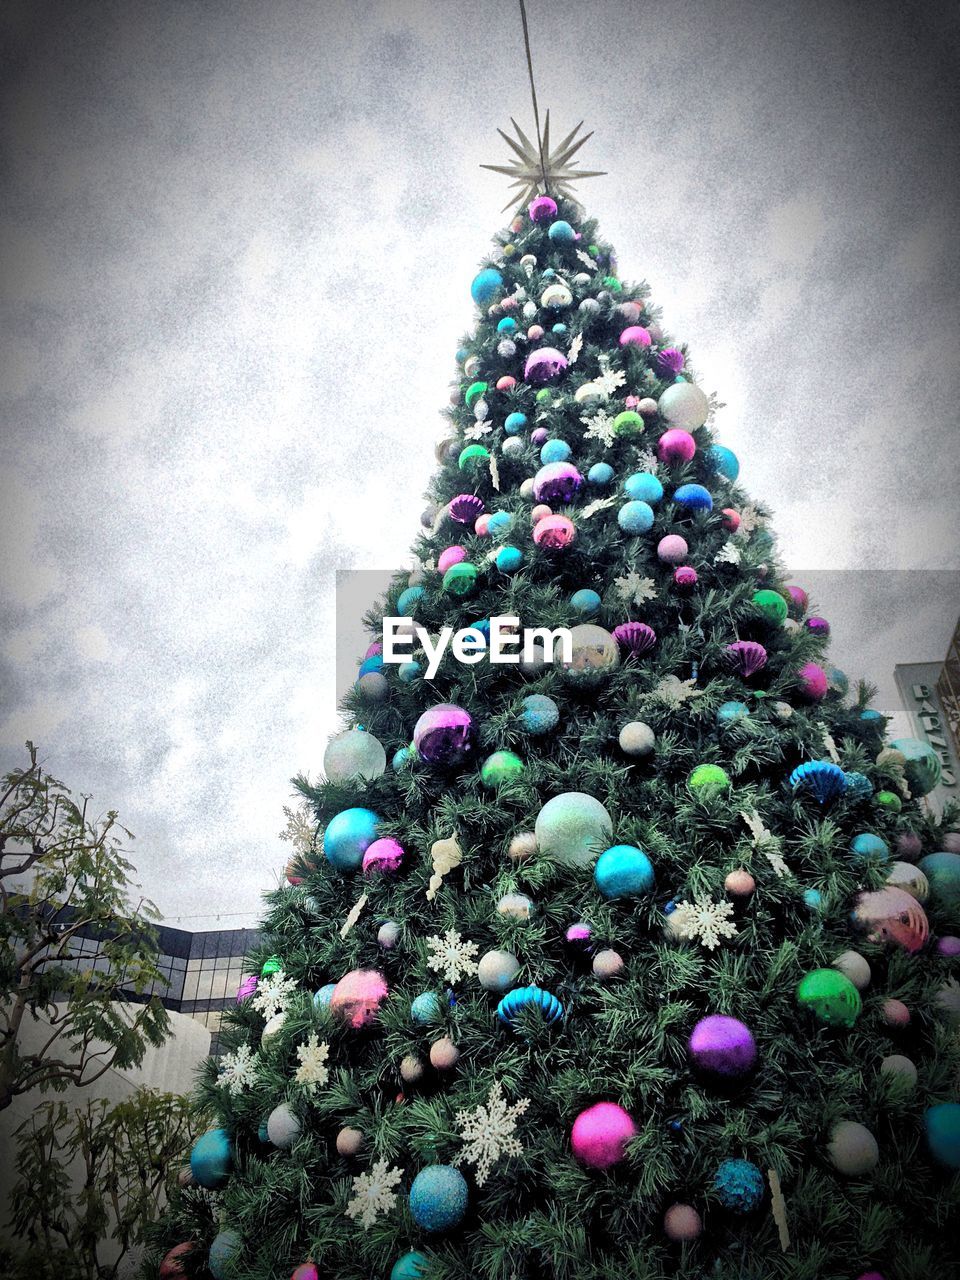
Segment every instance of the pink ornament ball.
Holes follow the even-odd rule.
[[[739,527],[741,522],[741,518],[739,514],[735,509],[729,508],[722,509],[722,524],[725,529],[730,532],[735,532]]]
[[[817,664],[811,662],[803,665],[798,672],[803,694],[809,701],[818,702],[825,698],[828,688],[828,680],[825,671]]]
[[[465,548],[459,545],[453,545],[443,550],[438,557],[437,566],[438,572],[442,574],[446,572],[450,567],[466,559],[466,552]]]
[[[644,397],[639,400],[636,406],[636,410],[644,417],[650,417],[655,416],[658,410],[657,401],[650,397]]]
[[[379,656],[383,650],[383,645],[381,641],[373,641],[368,647],[365,652],[364,659],[374,656]]]
[[[449,1037],[444,1037],[433,1044],[430,1049],[429,1056],[431,1064],[437,1071],[450,1071],[456,1066],[460,1056],[460,1050]]]
[[[651,337],[649,331],[644,327],[637,325],[631,325],[622,331],[620,335],[619,342],[621,346],[630,346],[647,347],[651,345]]]
[[[497,380],[496,385],[496,389],[502,392],[510,390],[516,386],[516,379],[509,375],[504,375]]]
[[[939,843],[943,851],[955,853],[960,853],[960,832],[948,832],[941,835]]]
[[[787,587],[788,600],[791,606],[791,610],[797,617],[806,612],[809,605],[809,598],[807,593],[802,587],[791,585]]]
[[[856,1280],[885,1280],[882,1274],[876,1271],[871,1271],[870,1272],[862,1273]]]
[[[567,369],[568,363],[566,356],[557,349],[550,347],[542,347],[531,353],[526,362],[524,370],[524,380],[533,385],[542,386],[557,381]]]
[[[904,831],[899,834],[897,842],[897,850],[901,859],[910,862],[915,862],[922,852],[922,842],[919,835],[913,831]]]
[[[689,588],[697,584],[698,578],[697,572],[692,566],[686,565],[681,565],[676,568],[674,572],[674,581],[677,586],[683,588]]]
[[[384,975],[375,970],[351,970],[337,983],[331,996],[330,1008],[354,1029],[364,1028],[375,1022],[381,1005],[388,996],[388,986]]]
[[[692,1206],[678,1203],[670,1206],[667,1210],[664,1217],[664,1232],[669,1239],[675,1242],[688,1242],[697,1239],[702,1231],[702,1222],[699,1214]]]
[[[528,207],[529,216],[532,221],[539,224],[553,221],[557,217],[558,207],[556,203],[551,197],[544,195],[539,195],[532,200]]]
[[[319,1273],[313,1262],[307,1262],[299,1265],[295,1268],[291,1275],[290,1280],[319,1280]]]
[[[628,325],[635,325],[639,319],[641,312],[641,308],[633,301],[627,301],[620,304],[617,308],[618,314],[626,321]]]
[[[534,526],[541,520],[553,514],[552,510],[547,504],[538,504],[533,509],[531,513],[531,522]]]
[[[661,539],[657,547],[657,554],[659,559],[668,564],[678,565],[687,557],[689,549],[686,540],[679,535],[671,534]]]
[[[405,855],[403,847],[394,839],[389,836],[373,841],[364,852],[362,862],[362,874],[369,878],[382,874],[394,874],[399,870]]]
[[[533,539],[535,544],[550,550],[563,550],[570,546],[576,538],[576,529],[572,521],[567,517],[560,515],[551,515],[539,521],[533,531]]]
[[[363,1144],[363,1134],[354,1127],[344,1127],[339,1130],[336,1139],[336,1147],[338,1154],[344,1157],[353,1157],[358,1153]]]
[[[592,934],[591,926],[585,922],[578,922],[569,926],[565,932],[565,939],[568,944],[580,948],[586,948],[590,942]]]
[[[948,958],[956,958],[960,953],[960,937],[950,935],[946,935],[939,938],[936,943],[936,951],[941,957]]]
[[[544,329],[538,324],[532,324],[527,331],[527,336],[530,341],[539,341],[544,335]]]
[[[606,1102],[599,1102],[581,1112],[573,1124],[571,1138],[574,1155],[584,1164],[593,1168],[606,1169],[620,1162],[626,1154],[626,1145],[637,1133],[636,1125],[627,1112],[617,1104]]]
[[[666,431],[660,438],[657,448],[658,457],[661,462],[670,465],[688,462],[692,459],[696,451],[696,444],[692,435],[688,432],[678,428],[673,428]]]
[[[911,1015],[907,1006],[900,1000],[891,998],[884,1001],[881,1010],[883,1020],[888,1026],[900,1028],[908,1026],[911,1020]]]
[[[522,217],[518,216],[511,221],[510,230],[515,234],[519,233],[523,228],[523,222]]]
[[[474,532],[479,536],[483,537],[489,535],[489,524],[492,513],[485,512],[477,518],[474,524]]]

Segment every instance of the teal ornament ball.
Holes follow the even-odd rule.
[[[717,710],[717,720],[719,724],[730,724],[749,717],[750,713],[748,706],[742,702],[735,700],[730,700],[722,704]]]
[[[711,471],[722,476],[732,483],[739,475],[740,466],[738,458],[729,448],[719,445],[712,445],[705,451],[705,462]]]
[[[429,1232],[442,1232],[452,1229],[460,1222],[466,1211],[468,1200],[468,1188],[464,1177],[456,1168],[446,1165],[431,1165],[420,1171],[412,1183],[409,1194],[409,1206],[411,1214],[418,1226]]]
[[[511,575],[518,571],[523,562],[523,553],[518,547],[508,545],[500,548],[497,552],[495,559],[496,566],[499,571]]]
[[[960,1103],[946,1102],[928,1108],[924,1117],[924,1125],[927,1144],[931,1154],[937,1162],[951,1170],[960,1170]]]
[[[508,414],[504,422],[504,430],[506,434],[511,436],[519,434],[527,424],[528,419],[524,413],[515,411]]]
[[[663,497],[664,491],[663,486],[659,479],[651,473],[646,471],[631,474],[624,483],[624,488],[629,498],[642,501],[652,505],[660,501]]]
[[[821,892],[815,888],[808,888],[803,891],[803,900],[806,906],[812,911],[820,911],[823,901]]]
[[[440,999],[436,992],[431,991],[422,993],[416,996],[411,1003],[410,1009],[412,1020],[420,1025],[427,1025],[435,1021],[440,1017],[442,1010]]]
[[[849,689],[849,678],[845,672],[834,666],[827,666],[826,670],[828,689],[842,697],[848,693]]]
[[[396,607],[398,616],[410,616],[414,611],[417,604],[424,594],[424,588],[420,586],[407,587],[398,597]]]
[[[889,859],[890,849],[884,840],[872,833],[863,832],[856,835],[851,842],[851,852],[856,856],[861,858],[874,857],[881,857],[885,860]]]
[[[758,1208],[763,1201],[765,1188],[764,1178],[759,1168],[750,1162],[742,1159],[728,1159],[721,1162],[717,1169],[714,1179],[714,1189],[718,1199],[725,1209],[738,1214],[747,1214]]]
[[[552,439],[545,442],[541,450],[540,455],[541,463],[545,465],[551,463],[568,461],[572,452],[570,445],[565,441],[558,439]]]
[[[409,747],[400,747],[394,754],[391,760],[392,768],[397,771],[406,765],[412,758],[413,754]]]
[[[587,474],[587,478],[590,483],[599,487],[605,487],[612,482],[614,475],[614,471],[610,464],[601,462],[592,465]]]
[[[486,268],[478,273],[473,279],[470,290],[473,301],[479,306],[484,306],[493,301],[497,294],[503,287],[503,278],[500,272],[493,268]]]
[[[358,670],[358,678],[371,673],[381,671],[385,663],[381,655],[372,655],[362,661]],[[422,593],[422,588],[415,589]]]
[[[566,792],[549,800],[540,810],[535,823],[535,833],[540,853],[554,858],[564,866],[587,866],[607,843],[612,831],[612,823],[608,812],[601,802],[589,794],[580,792]]]
[[[232,1269],[232,1264],[238,1257],[242,1249],[242,1240],[237,1230],[227,1229],[219,1232],[211,1244],[208,1257],[208,1268],[214,1280],[226,1280]]]
[[[336,987],[337,983],[326,983],[313,994],[312,1001],[315,1009],[319,1009],[330,1005],[334,991]]]
[[[565,220],[558,219],[551,224],[548,231],[549,238],[555,243],[567,244],[575,242],[577,235],[572,226]]]
[[[503,997],[497,1007],[497,1017],[508,1026],[514,1027],[517,1019],[525,1010],[538,1010],[548,1024],[557,1023],[563,1016],[563,1006],[554,994],[534,985],[516,988]]]
[[[363,856],[367,848],[376,838],[380,818],[374,811],[361,807],[355,807],[341,811],[330,820],[323,834],[323,849],[328,861],[337,869],[346,871],[359,869]]]
[[[426,1273],[428,1262],[426,1255],[419,1251],[410,1251],[397,1260],[390,1272],[389,1280],[420,1280]]]
[[[713,498],[709,491],[704,486],[693,483],[689,483],[679,486],[672,495],[673,502],[688,511],[710,511],[713,507]]]
[[[415,660],[411,660],[400,664],[398,668],[398,677],[403,683],[410,684],[414,683],[420,676],[422,669],[421,664]]]
[[[523,709],[521,715],[524,728],[532,735],[540,735],[548,733],[556,727],[559,722],[559,708],[553,699],[545,695],[531,695],[523,699]]]
[[[926,796],[941,782],[942,770],[941,761],[930,744],[915,738],[900,738],[891,742],[889,746],[905,755],[905,776],[913,796]]]
[[[595,883],[601,894],[608,899],[640,896],[653,888],[655,878],[652,864],[647,854],[636,846],[618,845],[607,849],[600,856],[594,869]]]
[[[844,777],[844,795],[849,799],[855,801],[869,798],[872,794],[874,789],[873,785],[865,775],[857,771],[846,771]]]
[[[646,502],[638,500],[630,500],[619,509],[617,517],[618,524],[623,531],[632,535],[637,535],[647,532],[654,524],[654,513],[652,509]]]
[[[332,737],[326,747],[323,759],[323,772],[328,781],[343,782],[356,778],[372,780],[382,775],[386,767],[386,754],[383,746],[373,734],[359,729],[351,729]]]
[[[498,511],[491,514],[487,522],[487,528],[490,535],[493,536],[509,532],[514,523],[514,517],[510,512],[504,511]]]
[[[918,866],[929,882],[931,900],[938,906],[949,908],[957,908],[960,904],[960,854],[947,851],[940,851],[921,857]]]
[[[573,593],[570,599],[571,606],[582,616],[594,616],[601,607],[601,597],[597,592],[591,589],[583,588]]]
[[[196,1183],[209,1190],[215,1190],[223,1187],[228,1181],[233,1165],[232,1146],[227,1130],[220,1128],[215,1128],[203,1134],[193,1145],[190,1156],[190,1169]]]

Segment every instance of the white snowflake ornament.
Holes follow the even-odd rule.
[[[675,909],[667,918],[669,931],[673,936],[687,940],[698,940],[709,950],[716,949],[722,937],[734,937],[738,931],[736,926],[729,918],[733,913],[733,904],[728,902],[715,903],[707,897],[698,897],[694,903],[686,902],[678,903]]]
[[[260,1012],[267,1021],[286,1011],[297,985],[295,980],[287,977],[282,969],[261,979],[254,994],[249,1001],[251,1005]]]
[[[464,1147],[455,1160],[455,1164],[469,1163],[476,1167],[476,1182],[480,1187],[484,1184],[494,1163],[504,1156],[521,1155],[523,1147],[515,1136],[516,1120],[529,1107],[529,1098],[523,1098],[508,1106],[503,1098],[501,1085],[498,1080],[491,1087],[486,1104],[477,1107],[472,1111],[462,1110],[456,1113],[455,1121],[461,1132]]]
[[[249,1045],[242,1045],[235,1053],[223,1055],[218,1064],[219,1069],[216,1082],[218,1086],[226,1086],[231,1094],[240,1094],[243,1090],[252,1086],[256,1080],[256,1069],[257,1059]]]
[[[568,364],[574,364],[578,359],[583,347],[583,338],[581,333],[577,333],[571,342],[567,355]]]
[[[587,520],[597,513],[603,510],[608,509],[616,503],[617,499],[610,497],[595,499],[584,508],[581,513],[581,519]]]
[[[615,579],[615,586],[620,599],[626,604],[640,605],[657,597],[656,585],[652,578],[641,576],[637,571],[631,571],[626,575]]]
[[[288,806],[283,806],[283,813],[287,821],[286,828],[279,835],[280,840],[290,842],[297,854],[306,855],[316,851],[314,844],[317,827],[309,806],[305,803],[295,810],[291,810]]]
[[[352,1187],[353,1196],[346,1207],[346,1215],[352,1219],[358,1218],[364,1229],[370,1229],[380,1215],[390,1212],[398,1197],[393,1189],[402,1179],[402,1171],[396,1167],[388,1170],[387,1161],[380,1159],[369,1172],[354,1177]]]
[[[464,438],[475,442],[480,440],[491,433],[492,429],[492,425],[484,421],[478,421],[464,430]]]
[[[626,373],[622,370],[614,370],[610,368],[610,358],[606,353],[602,353],[599,357],[601,372],[594,380],[602,389],[607,396],[612,396],[617,389],[626,383]]]
[[[673,708],[678,708],[691,699],[702,696],[703,690],[696,688],[696,681],[692,679],[682,681],[675,675],[668,675],[663,677],[653,691],[653,696],[658,700]]]
[[[741,554],[739,549],[732,540],[728,540],[714,557],[714,564],[720,564],[725,563],[733,565],[738,565],[741,561]]]
[[[611,448],[615,439],[615,433],[613,425],[613,418],[603,409],[598,409],[591,413],[582,415],[580,420],[587,428],[584,434],[584,439],[595,439],[602,443],[605,448]]]
[[[428,966],[450,983],[456,983],[463,976],[470,976],[477,973],[478,965],[474,958],[478,951],[478,944],[463,940],[458,932],[450,929],[442,936],[434,935],[426,940],[431,953],[428,957]]]
[[[305,1044],[298,1045],[296,1051],[299,1063],[295,1078],[297,1082],[302,1085],[308,1093],[314,1094],[317,1088],[326,1084],[329,1078],[329,1070],[326,1064],[329,1054],[329,1045],[325,1043],[321,1044],[316,1033],[312,1033]]]

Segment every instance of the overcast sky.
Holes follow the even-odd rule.
[[[2,239],[0,752],[7,767],[30,736],[56,773],[127,821],[145,888],[167,914],[197,925],[246,921],[286,860],[277,838],[293,772],[316,772],[335,719],[334,575],[338,568],[387,568],[402,561],[416,528],[459,338],[473,320],[468,283],[501,219],[505,183],[477,166],[505,155],[495,127],[532,121],[514,0],[363,3],[19,3],[3,6],[0,232]],[[784,559],[793,570],[905,570],[896,577],[817,577],[816,593],[833,613],[840,665],[883,683],[882,707],[894,710],[893,662],[941,658],[958,611],[958,393],[957,84],[960,10],[950,4],[529,1],[540,97],[564,130],[583,117],[595,132],[583,160],[610,173],[582,188],[628,279],[648,279],[673,337],[689,342],[704,385],[722,399],[719,436],[741,456],[743,482],[774,509]]]

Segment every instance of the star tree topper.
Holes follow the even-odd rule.
[[[517,157],[505,165],[484,164],[479,166],[515,179],[510,186],[521,190],[519,196],[509,201],[503,211],[529,202],[544,189],[548,193],[565,197],[576,202],[570,183],[584,178],[604,175],[605,171],[588,171],[579,169],[572,158],[592,135],[592,131],[582,137],[576,138],[582,126],[582,120],[551,152],[550,145],[550,119],[548,110],[545,117],[542,150],[526,136],[511,116],[511,121],[520,142],[501,130],[497,131]]]

